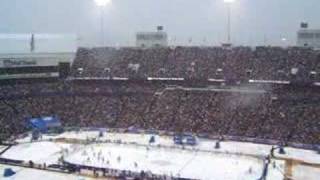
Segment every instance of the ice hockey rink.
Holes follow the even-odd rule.
[[[155,135],[155,143],[149,146],[149,138],[154,135],[140,134],[114,133],[105,133],[104,137],[99,137],[99,131],[83,131],[81,132],[68,132],[55,136],[44,136],[40,142],[34,142],[30,143],[30,137],[18,140],[19,144],[10,148],[0,157],[18,160],[22,160],[26,162],[31,160],[35,163],[41,164],[46,163],[47,165],[57,163],[61,155],[69,163],[98,167],[123,170],[129,170],[133,172],[150,171],[155,174],[165,174],[169,176],[197,179],[221,179],[236,180],[240,179],[251,180],[257,180],[262,176],[265,163],[265,159],[270,153],[271,145],[266,145],[226,141],[221,143],[220,149],[214,149],[216,141],[204,139],[198,139],[198,145],[194,147],[174,145],[172,137]],[[272,180],[283,180],[287,170],[285,161],[280,158],[288,158],[293,159],[297,162],[306,162],[310,164],[320,164],[320,155],[313,151],[303,150],[291,148],[285,148],[286,155],[275,154],[280,159],[271,159],[271,163],[268,167],[267,179]],[[80,177],[69,174],[60,174],[44,171],[15,167],[12,169],[17,169],[17,173],[13,178],[18,180],[30,177],[35,180],[41,179],[46,173],[54,179],[76,179]],[[316,166],[307,166],[303,164],[294,164],[291,168],[291,178],[297,180],[317,180],[320,175],[320,168]],[[69,143],[73,140],[93,141],[85,145],[86,144]],[[7,166],[1,165],[1,172]],[[101,141],[100,144],[92,140]]]

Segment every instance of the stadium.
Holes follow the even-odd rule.
[[[66,180],[123,179],[155,179],[159,180],[174,179],[192,180],[199,179],[248,180],[316,180],[320,175],[320,51],[316,44],[320,41],[319,30],[308,30],[308,23],[301,23],[297,36],[297,44],[288,46],[267,45],[255,46],[233,45],[230,17],[228,17],[227,41],[218,45],[173,44],[163,26],[157,26],[155,31],[137,31],[135,38],[135,45],[121,46],[105,45],[104,26],[101,22],[101,44],[97,46],[78,46],[79,38],[72,34],[0,34],[0,45],[7,44],[0,51],[0,179]],[[107,1],[99,0],[96,5],[104,7]],[[14,52],[8,49],[12,44],[18,51]],[[230,14],[230,2],[227,1]]]

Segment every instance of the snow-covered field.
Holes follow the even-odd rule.
[[[265,157],[270,154],[271,146],[258,144],[234,142],[229,141],[221,142],[221,149],[215,149],[215,141],[203,139],[199,139],[199,143],[195,148],[189,147],[182,149],[173,143],[172,137],[155,135],[156,142],[150,146],[148,141],[152,135],[142,134],[105,133],[104,136],[99,138],[99,132],[90,131],[84,131],[80,132],[68,132],[55,136],[43,136],[42,142],[38,142],[30,143],[30,136],[19,140],[20,144],[14,146],[1,156],[7,158],[27,161],[31,160],[36,163],[46,163],[47,165],[58,162],[58,158],[64,155],[66,161],[73,163],[101,167],[138,172],[142,170],[151,172],[157,174],[164,174],[178,176],[187,178],[206,179],[228,179],[226,180],[239,179],[258,179],[262,174]],[[309,151],[291,148],[285,148],[286,154],[281,156],[276,153],[277,157],[290,158],[297,160],[301,160],[310,163],[320,163],[320,155],[313,151]],[[295,165],[293,168],[292,178],[296,180],[317,180],[320,176],[320,172],[319,168],[300,165]],[[285,162],[281,160],[272,160],[268,170],[267,180],[284,180]],[[53,141],[58,138],[83,140],[94,139],[103,141],[106,140],[115,141],[120,140],[127,144],[105,143],[94,143],[87,145],[76,145]],[[19,172],[16,179],[24,179],[18,177]]]
[[[0,152],[1,152],[7,147],[5,146],[1,146],[0,144]]]
[[[22,160],[27,162],[31,160],[36,163],[41,164],[45,163],[48,164],[56,163],[58,159],[61,155],[61,152],[63,148],[68,148],[71,146],[68,144],[51,142],[47,142],[43,141],[45,142],[22,143],[12,147],[5,153],[0,157],[17,160]]]
[[[316,168],[312,167],[302,166],[299,165],[295,167],[293,171],[293,175],[294,179],[309,180],[319,180],[320,178],[320,168]]]
[[[3,180],[93,180],[93,178],[83,177],[71,174],[63,174],[54,172],[44,171],[26,168],[17,167],[13,166],[1,165],[0,163],[0,170],[1,174],[0,179]],[[17,173],[15,175],[11,177],[6,177],[8,178],[2,177],[5,168],[10,168]]]

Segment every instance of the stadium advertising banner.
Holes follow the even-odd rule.
[[[55,78],[59,77],[59,63],[71,63],[74,58],[75,53],[30,53],[26,54],[0,54],[0,80],[7,79],[15,79],[36,78]]]
[[[56,78],[59,77],[59,73],[57,72],[51,72],[47,73],[32,73],[16,74],[0,74],[0,80],[17,79],[21,79],[38,78],[54,78],[52,77]]]
[[[7,68],[20,67],[41,66],[58,66],[59,62],[70,62],[72,61],[74,57],[74,53],[28,53],[24,54],[0,54],[0,68]]]
[[[17,59],[13,59],[7,58],[9,59],[3,59],[2,62],[2,67],[14,67],[29,66],[37,66],[37,61],[33,59],[20,59],[22,60]]]
[[[70,62],[73,60],[77,47],[77,36],[72,34],[0,34],[0,68],[24,67],[37,66],[57,66],[61,62]]]
[[[29,120],[29,125],[35,129],[40,130],[38,131],[44,132],[51,128],[53,128],[60,127],[61,125],[60,119],[58,117],[54,116],[49,116],[47,117],[33,118]]]

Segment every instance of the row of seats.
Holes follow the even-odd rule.
[[[152,77],[208,79],[208,78],[221,79],[246,79],[269,80],[290,80],[309,81],[320,80],[320,57],[319,52],[308,48],[293,47],[289,48],[273,47],[258,47],[254,48],[246,47],[235,47],[231,48],[215,47],[162,47],[149,49],[133,48],[114,48],[109,47],[105,48],[79,48],[72,66],[72,75],[76,77],[124,77],[141,78]]]
[[[107,84],[89,81],[79,82],[69,81],[64,82],[33,84],[20,84],[1,86],[0,93],[0,119],[2,131],[0,140],[16,135],[25,131],[26,119],[34,117],[58,115],[65,126],[98,127],[105,127],[126,128],[131,127],[181,132],[203,133],[222,136],[227,135],[277,140],[283,142],[292,142],[314,144],[320,143],[320,125],[318,119],[320,115],[320,97],[318,87],[297,87],[289,85],[273,85],[254,87],[241,87],[237,86],[231,87],[191,88],[178,88],[168,87],[164,84],[128,82]]]

